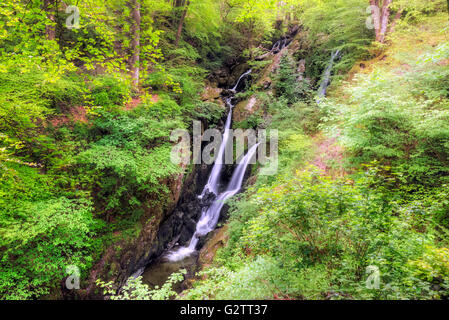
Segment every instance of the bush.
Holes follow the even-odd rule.
[[[203,102],[199,104],[198,104],[196,108],[192,113],[192,117],[195,119],[201,119],[206,121],[210,125],[217,124],[222,118],[226,110],[226,109],[220,106],[219,104],[211,102]]]
[[[80,167],[82,172],[93,178],[93,188],[97,190],[96,197],[99,202],[99,210],[106,213],[107,220],[115,213],[124,214],[135,212],[150,195],[156,200],[169,189],[162,183],[163,179],[169,178],[179,172],[179,168],[170,162],[171,144],[169,140],[171,130],[184,127],[178,120],[166,120],[162,121],[151,117],[151,113],[143,109],[136,109],[136,113],[122,112],[115,116],[107,113],[103,117],[96,119],[95,126],[91,128],[90,137],[94,140],[85,151],[81,152],[76,158],[76,162]]]
[[[17,203],[12,212],[8,213],[2,210],[0,218],[1,249],[0,271],[0,298],[5,299],[27,299],[40,297],[50,293],[65,276],[64,271],[67,266],[75,265],[82,271],[86,272],[93,262],[91,258],[93,238],[96,228],[100,226],[92,217],[92,204],[86,200],[73,200],[62,197],[42,201],[26,202]]]
[[[440,81],[445,81],[447,71],[443,68],[433,68],[419,75],[410,72],[405,78],[392,74],[378,72],[369,77],[363,78],[356,87],[351,89],[352,98],[350,102],[354,105],[340,105],[335,107],[342,111],[342,116],[345,120],[343,141],[351,152],[353,164],[359,164],[377,160],[387,165],[395,167],[406,176],[408,180],[430,185],[442,183],[448,174],[449,144],[449,114],[445,104],[447,100],[444,92],[439,89],[444,87]]]
[[[355,181],[345,180],[333,180],[324,176],[312,166],[298,173],[293,177],[277,177],[276,182],[248,190],[246,200],[238,202],[231,212],[229,245],[221,251],[217,260],[224,266],[207,271],[208,278],[189,291],[188,297],[195,298],[269,299],[274,297],[315,299],[319,298],[392,299],[431,299],[435,294],[432,281],[416,278],[407,262],[423,259],[424,245],[432,245],[434,240],[431,232],[421,233],[417,231],[410,216],[410,206],[396,202],[394,194],[386,190],[375,190],[371,188],[371,179],[368,174]],[[380,290],[372,289],[365,284],[368,277],[365,273],[369,266],[373,266],[380,271]],[[432,207],[421,204],[418,208],[431,217],[434,213]],[[432,228],[432,224],[427,223],[428,228]]]

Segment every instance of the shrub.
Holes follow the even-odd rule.
[[[444,107],[444,102],[435,99],[434,91],[439,82],[423,81],[423,77],[428,80],[435,77],[432,72],[418,76],[408,75],[406,83],[393,74],[382,74],[378,72],[368,78],[363,79],[358,86],[352,89],[352,106],[339,105],[338,107],[343,113],[345,120],[343,141],[351,152],[353,163],[358,164],[377,160],[396,167],[410,180],[414,180],[424,184],[441,183],[440,179],[448,174],[447,166],[449,140],[448,112]],[[429,97],[424,99],[416,95],[418,90],[416,86],[420,86],[419,92]],[[411,88],[406,85],[412,83]],[[446,72],[435,70],[434,72]],[[420,79],[419,83],[416,78]]]
[[[25,299],[36,298],[47,294],[65,277],[64,270],[69,265],[75,265],[82,271],[86,272],[93,262],[91,257],[93,237],[99,224],[92,218],[92,207],[90,202],[86,200],[73,200],[62,197],[43,201],[25,202],[17,203],[12,212],[1,211],[0,224],[0,231],[1,237],[0,247],[2,247],[0,265],[1,274],[0,279],[0,296],[4,299]]]
[[[162,183],[163,179],[169,178],[179,172],[179,168],[170,162],[171,144],[169,140],[171,130],[184,127],[178,120],[161,120],[150,117],[151,113],[143,109],[136,109],[136,113],[122,112],[115,116],[107,113],[103,117],[96,120],[95,126],[91,128],[90,135],[94,140],[87,149],[79,154],[76,159],[76,163],[81,166],[81,171],[88,170],[89,176],[93,177],[93,188],[97,189],[96,195],[101,211],[106,212],[109,220],[112,213],[128,214],[137,210],[148,197],[148,193],[155,199],[168,190],[166,186]]]

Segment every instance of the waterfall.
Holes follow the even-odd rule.
[[[225,125],[222,141],[220,148],[210,175],[207,183],[202,193],[199,197],[201,199],[205,195],[207,191],[214,193],[216,196],[218,193],[218,189],[220,174],[223,166],[224,160],[224,152],[229,139],[229,135],[232,118],[232,111],[234,106],[230,103],[232,98],[227,98],[226,102],[230,109]]]
[[[202,209],[201,216],[196,226],[196,230],[190,241],[189,245],[185,247],[181,247],[167,254],[166,258],[170,261],[178,261],[183,259],[193,253],[196,249],[199,239],[215,229],[219,219],[221,211],[226,201],[240,191],[246,170],[257,150],[258,144],[250,147],[246,155],[241,160],[234,171],[225,191],[219,194],[218,193],[220,178],[222,171],[225,149],[229,139],[229,134],[231,123],[233,106],[231,102],[232,97],[226,99],[226,101],[230,108],[223,135],[222,143],[207,183],[202,193],[198,198],[203,198],[207,192],[211,192],[216,196],[210,206]],[[231,90],[235,92],[241,79],[252,72],[249,70],[240,77],[236,85]]]
[[[336,50],[336,51],[332,53],[331,58],[328,65],[323,73],[321,82],[320,87],[318,91],[318,97],[321,98],[325,97],[327,90],[328,86],[330,85],[331,79],[331,73],[333,66],[335,60],[339,57],[341,52],[340,50]]]

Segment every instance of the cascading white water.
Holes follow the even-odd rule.
[[[230,109],[225,125],[222,141],[220,146],[219,151],[207,183],[202,193],[199,198],[201,199],[206,193],[208,191],[213,193],[216,195],[218,194],[218,190],[220,175],[223,166],[224,160],[224,152],[229,139],[229,135],[232,118],[232,111],[234,106],[231,103],[231,98],[227,98],[226,102]]]
[[[243,74],[242,74],[233,88],[229,90],[235,93],[242,79],[252,73],[252,69],[249,70]]]
[[[233,106],[231,102],[232,97],[225,100],[230,108],[224,130],[222,142],[216,159],[207,183],[199,197],[201,200],[208,191],[213,193],[216,197],[209,207],[203,208],[200,219],[196,226],[196,230],[188,246],[179,248],[175,251],[168,253],[165,257],[170,261],[179,261],[187,257],[195,251],[200,237],[204,236],[213,230],[216,226],[222,209],[226,200],[230,198],[239,192],[241,188],[246,170],[257,149],[258,144],[251,147],[242,159],[234,171],[230,181],[225,191],[218,195],[219,184],[223,166],[225,149],[228,142],[232,117]],[[235,92],[240,82],[243,78],[251,73],[251,69],[242,75],[234,87],[231,91]]]
[[[218,196],[211,205],[211,206],[203,210],[200,219],[197,224],[195,233],[192,237],[188,247],[182,247],[175,251],[167,255],[168,260],[173,261],[178,261],[183,259],[195,251],[197,245],[200,237],[207,235],[210,232],[215,229],[220,215],[221,210],[227,200],[239,192],[241,188],[246,170],[257,150],[258,144],[252,146],[240,162],[234,171],[231,179],[225,191]]]

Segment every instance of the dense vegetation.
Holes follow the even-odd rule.
[[[449,41],[445,1],[291,0],[286,1],[232,0],[117,0],[109,1],[5,0],[0,5],[0,299],[30,299],[59,297],[67,266],[76,265],[80,270],[84,286],[92,269],[113,243],[135,239],[148,221],[147,212],[168,205],[170,189],[167,184],[185,170],[171,163],[171,130],[190,128],[194,118],[215,126],[225,110],[216,103],[201,101],[204,86],[217,86],[217,70],[228,70],[229,85],[235,82],[234,67],[245,62],[254,69],[254,79],[240,99],[256,96],[260,104],[258,111],[234,126],[279,129],[280,167],[277,176],[261,176],[232,204],[228,244],[218,253],[213,266],[202,271],[206,278],[182,295],[189,298],[246,299],[260,298],[333,299],[447,298],[449,294],[448,204],[449,136]],[[166,299],[174,294],[170,286],[182,277],[176,273],[160,291],[148,291],[138,280],[129,283],[118,297],[110,283],[98,282],[114,298]],[[267,76],[272,83],[269,91],[260,85],[273,61],[257,59],[271,48],[274,42],[295,26],[300,27],[293,46],[283,51],[277,70]],[[330,97],[317,103],[314,95],[332,51],[344,52],[335,65]],[[365,11],[371,3],[388,6],[386,38],[382,38],[379,27],[367,28]],[[369,266],[377,267],[381,276],[380,290],[366,287]],[[324,157],[322,146],[336,146],[336,157]],[[304,74],[299,78],[298,66],[305,61]],[[79,23],[73,13],[73,4],[79,9]],[[422,38],[418,47],[415,42],[416,35]]]
[[[268,112],[274,116],[264,125],[281,130],[280,160],[282,169],[275,178],[260,177],[239,200],[234,201],[228,230],[229,238],[227,245],[219,251],[213,266],[200,272],[207,279],[198,282],[183,297],[193,299],[436,299],[449,297],[448,201],[447,185],[448,134],[448,69],[447,15],[430,16],[420,15],[417,24],[403,23],[389,39],[390,45],[379,58],[359,63],[343,81],[334,83],[330,97],[317,105],[304,90],[304,85],[298,85],[295,62],[287,52],[281,62],[275,84],[276,95],[268,97]],[[372,283],[375,273],[379,276],[378,286]],[[417,35],[424,40],[416,47]]]

